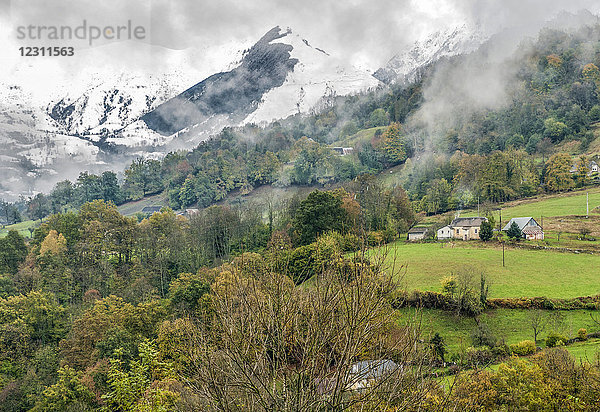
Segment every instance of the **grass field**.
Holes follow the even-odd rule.
[[[479,242],[466,242],[413,244],[402,242],[396,242],[386,247],[385,251],[376,250],[371,253],[386,253],[387,265],[403,266],[401,273],[403,287],[410,291],[415,289],[441,291],[440,282],[446,276],[459,273],[467,269],[485,272],[491,283],[489,297],[496,298],[502,297],[543,296],[554,298],[565,298],[600,294],[600,255],[565,253],[548,250],[533,250],[505,248],[505,267],[502,267],[502,248],[497,245],[485,245]]]
[[[168,206],[168,200],[164,194],[159,194],[157,195],[149,196],[144,198],[137,201],[128,202],[118,207],[119,212],[124,215],[129,216],[135,215],[136,213],[141,212],[144,207],[151,206]]]
[[[433,334],[438,333],[444,338],[450,352],[457,352],[472,345],[471,334],[477,326],[475,319],[466,317],[457,317],[453,314],[439,310],[431,310],[425,309],[419,310],[408,308],[401,311],[401,319],[405,321],[417,321],[421,326],[423,339],[429,339]],[[479,321],[487,324],[494,336],[505,341],[509,345],[525,340],[533,340],[533,333],[530,323],[530,314],[529,310],[504,309],[488,310],[479,317]],[[589,314],[592,313],[596,319],[600,318],[598,311],[574,310],[572,311],[545,311],[546,324],[543,330],[538,336],[538,341],[543,341],[549,332],[553,330],[561,333],[569,338],[575,337],[579,328],[586,328],[588,333],[600,331],[600,326],[593,321]],[[596,350],[600,348],[600,340],[597,339],[566,346],[574,355],[579,356],[587,355],[592,358]],[[540,346],[545,346],[540,342]]]
[[[356,145],[363,142],[370,141],[374,136],[377,130],[385,131],[386,125],[381,127],[375,127],[361,130],[354,135],[348,136],[331,144],[332,147],[340,146],[343,147],[356,147]]]
[[[589,207],[591,215],[593,209],[600,206],[600,188],[595,187],[585,190],[555,195],[544,195],[532,198],[517,201],[507,202],[497,207],[502,207],[502,222],[508,222],[509,218],[530,216],[533,217],[540,223],[542,217],[566,216],[571,215],[585,216],[586,212],[586,193],[589,193]],[[476,216],[477,210],[471,210],[463,214],[465,216]],[[499,221],[499,212],[497,210],[493,215],[497,222]]]
[[[40,221],[33,221],[29,220],[12,225],[8,225],[0,228],[0,237],[3,237],[7,235],[8,231],[12,230],[16,230],[23,236],[27,238],[31,236],[30,228],[33,229],[37,228],[40,224]]]
[[[575,343],[571,345],[566,346],[566,349],[574,356],[577,361],[593,363],[597,362],[598,357],[600,354],[600,339],[591,339],[587,341]]]

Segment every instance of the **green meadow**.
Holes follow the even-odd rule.
[[[502,266],[502,248],[497,244],[484,244],[480,242],[426,243],[409,243],[401,241],[372,251],[371,256],[380,255],[386,259],[387,266],[401,277],[401,285],[408,290],[424,290],[441,291],[441,282],[444,277],[466,271],[484,272],[491,284],[489,298],[512,297],[526,297],[544,296],[552,298],[567,298],[600,294],[600,255],[565,253],[549,250],[533,250],[509,247],[505,248],[504,256],[505,266]]]
[[[29,230],[37,228],[40,224],[39,220],[35,221],[30,220],[11,225],[8,225],[0,228],[0,237],[5,237],[10,230],[15,230],[19,232],[22,236],[26,238],[30,238],[32,232]]]
[[[586,201],[587,193],[589,193],[589,206],[590,214],[596,207],[600,207],[600,188],[593,188],[588,190],[584,190],[549,196],[544,196],[505,203],[497,208],[502,207],[502,221],[507,222],[510,218],[517,217],[534,217],[539,223],[542,217],[549,217],[575,215],[582,216],[586,216]],[[474,216],[477,214],[476,210],[464,213],[464,216]],[[497,210],[494,214],[495,219],[499,220],[499,213]]]
[[[449,312],[440,310],[406,308],[401,310],[401,321],[419,324],[423,334],[423,339],[428,339],[436,333],[441,335],[451,352],[456,352],[466,348],[472,346],[471,335],[477,324],[474,317],[458,317]],[[493,335],[503,340],[507,344],[514,344],[524,340],[533,340],[534,336],[530,323],[531,311],[515,309],[497,309],[486,311],[479,316],[478,320],[488,325]],[[577,331],[581,328],[585,328],[589,333],[600,332],[600,326],[593,319],[600,321],[600,311],[574,310],[572,311],[544,311],[545,323],[543,330],[538,336],[538,345],[544,346],[543,341],[550,331],[556,331],[569,338],[577,337]],[[593,350],[600,349],[597,345],[600,341],[593,340],[594,344],[577,350],[581,352],[590,350],[593,345]],[[567,346],[569,348],[577,348],[580,343]]]

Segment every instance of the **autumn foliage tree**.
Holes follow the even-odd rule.
[[[572,161],[571,156],[566,153],[557,153],[549,158],[546,164],[545,183],[549,191],[556,192],[566,191],[572,189],[574,186],[574,182],[570,172],[572,165]]]
[[[389,165],[395,165],[404,162],[407,157],[405,146],[404,137],[402,131],[402,126],[398,123],[392,123],[384,132],[381,138],[380,146],[386,160]]]

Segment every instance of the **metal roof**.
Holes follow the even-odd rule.
[[[383,376],[394,372],[400,367],[393,360],[370,360],[358,362],[352,365],[350,373],[356,378],[365,379],[370,379],[383,377]]]
[[[533,219],[536,224],[535,220],[531,217],[521,217],[517,218],[512,218],[503,229],[505,232],[509,229],[513,222],[516,222],[520,230],[523,230],[528,223]]]

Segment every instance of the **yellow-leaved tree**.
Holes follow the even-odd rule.
[[[42,256],[48,253],[55,255],[59,255],[64,252],[67,248],[67,243],[65,237],[61,234],[54,230],[50,230],[48,234],[42,242],[40,246],[39,254]]]

